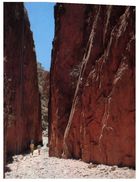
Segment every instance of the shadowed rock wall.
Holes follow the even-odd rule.
[[[37,73],[37,68],[35,51],[33,38],[30,29],[30,25],[27,14],[24,8],[23,3],[4,3],[4,123],[5,155],[10,155],[17,154],[30,147],[29,146],[30,140],[33,139],[36,144],[42,141],[41,134],[41,113],[40,100],[38,88]]]

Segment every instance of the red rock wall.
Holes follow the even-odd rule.
[[[100,163],[111,165],[128,166],[135,167],[135,7],[117,6],[84,5],[68,4],[57,4],[55,8],[55,35],[52,56],[52,62],[50,76],[50,92],[49,115],[49,147],[50,145],[49,155],[58,157],[82,159],[82,161]]]
[[[41,113],[39,93],[38,89],[37,72],[36,58],[34,50],[34,44],[29,22],[28,17],[24,8],[23,3],[4,3],[4,123],[5,147],[5,151],[8,156],[13,154],[17,154],[28,148],[29,148],[30,139],[34,139],[34,142],[37,143],[41,142]]]

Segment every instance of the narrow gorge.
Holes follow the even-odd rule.
[[[96,5],[86,4],[57,3],[54,7],[55,33],[52,45],[50,72],[44,70],[41,64],[37,63],[33,34],[31,30],[28,15],[23,3],[13,3],[8,2],[4,4],[4,166],[13,156],[25,153],[29,150],[30,142],[33,138],[35,146],[39,145],[43,145],[43,131],[49,142],[42,147],[42,154],[39,159],[47,163],[46,158],[50,163],[51,168],[51,161],[55,162],[55,157],[60,158],[64,165],[66,164],[65,160],[76,159],[79,163],[82,162],[98,165],[103,165],[134,168],[136,167],[135,154],[135,53],[135,6],[129,6]],[[28,156],[26,157],[31,163],[33,159]]]

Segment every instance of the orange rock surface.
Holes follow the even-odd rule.
[[[109,165],[128,166],[135,167],[135,7],[123,6],[112,6],[69,4],[57,4],[55,8],[55,36],[53,44],[52,63],[50,74],[50,92],[49,115],[49,155],[59,157],[81,159],[87,162],[103,163]]]

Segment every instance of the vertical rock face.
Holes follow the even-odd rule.
[[[52,56],[52,62],[50,76],[50,92],[49,115],[49,144],[50,148],[49,152],[50,156],[81,159],[87,162],[101,163],[111,165],[128,166],[135,167],[135,7],[123,6],[80,5],[72,4],[57,4],[55,8],[55,35]]]
[[[28,148],[31,139],[33,139],[35,143],[41,142],[41,113],[39,93],[38,88],[37,73],[37,69],[36,58],[34,50],[34,44],[32,34],[30,30],[30,26],[28,18],[24,8],[23,3],[4,3],[4,123],[5,151],[7,155],[16,154]]]

